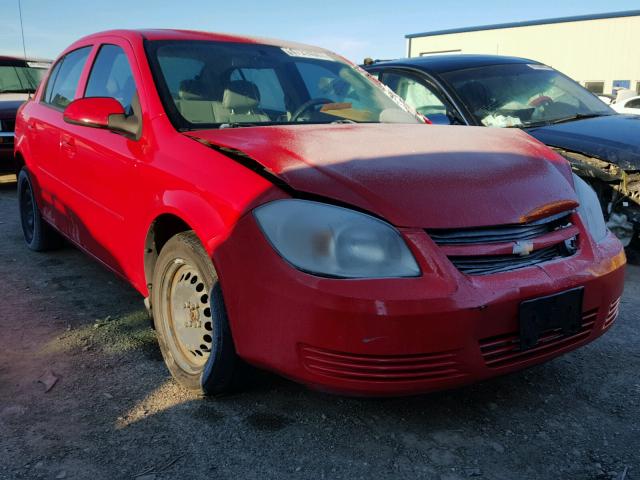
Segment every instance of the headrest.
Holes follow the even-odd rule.
[[[201,82],[192,79],[181,81],[179,88],[179,98],[185,100],[200,100],[204,99]]]
[[[224,90],[223,99],[223,106],[228,109],[250,109],[255,107],[259,104],[260,98],[260,94],[256,85],[251,82],[243,80],[239,80],[235,81],[231,81]]]

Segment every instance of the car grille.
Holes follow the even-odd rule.
[[[598,309],[593,309],[584,313],[581,327],[578,332],[570,336],[564,336],[559,329],[549,330],[541,334],[537,345],[530,349],[524,351],[520,350],[519,332],[515,332],[491,337],[480,340],[480,350],[486,365],[490,368],[497,368],[510,366],[546,355],[564,347],[580,342],[589,336],[597,319]]]
[[[435,243],[442,248],[444,252],[457,269],[468,275],[484,275],[510,271],[543,263],[558,258],[567,257],[576,252],[574,247],[578,231],[572,226],[570,213],[564,213],[536,221],[522,224],[460,229],[428,229],[427,232]],[[566,238],[561,235],[550,245],[544,244],[524,255],[513,253],[513,247],[516,243],[543,239],[550,234],[561,231],[567,232]],[[495,254],[489,246],[502,245],[507,245],[507,252]],[[483,246],[488,248],[483,252]]]
[[[461,256],[459,257],[453,256],[449,258],[454,265],[462,272],[468,275],[483,275],[508,271],[535,265],[560,257],[569,256],[563,245],[556,245],[535,251],[526,256],[514,255]]]
[[[532,239],[553,231],[570,222],[569,215],[565,213],[563,215],[551,217],[535,222],[527,223],[519,225],[511,225],[484,227],[465,229],[436,229],[428,230],[429,234],[436,244],[441,245],[460,245],[493,243],[512,242]]]
[[[300,345],[299,350],[304,366],[313,373],[336,378],[355,381],[378,382],[399,382],[422,381],[450,379],[462,377],[467,375],[462,366],[457,359],[457,352],[453,351],[412,355],[360,355],[331,351],[307,345]]]

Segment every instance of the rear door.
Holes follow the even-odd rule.
[[[66,127],[63,117],[63,109],[76,98],[80,79],[87,63],[92,47],[87,45],[67,53],[53,66],[46,85],[38,103],[33,105],[32,113],[26,125],[30,133],[30,145],[35,167],[32,173],[40,190],[41,209],[45,218],[68,236],[75,239],[74,231],[78,230],[71,206],[75,195],[68,182],[66,165],[61,152],[61,133]]]
[[[64,162],[67,166],[69,183],[76,193],[74,211],[80,220],[81,229],[78,233],[81,245],[110,267],[120,273],[125,273],[124,262],[129,243],[129,238],[125,226],[128,213],[132,208],[136,192],[136,162],[142,155],[141,141],[133,136],[116,133],[107,130],[67,124],[62,136]],[[86,81],[82,97],[109,97],[117,99],[130,116],[140,107],[137,101],[137,89],[132,66],[137,64],[132,61],[133,54],[128,44],[117,39],[99,46]]]

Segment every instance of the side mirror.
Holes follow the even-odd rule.
[[[63,117],[66,122],[72,124],[97,128],[109,128],[109,117],[112,115],[124,115],[125,112],[121,104],[115,98],[99,97],[93,98],[81,98],[74,101],[69,104],[64,111]]]
[[[108,129],[115,132],[128,134],[138,136],[140,131],[138,119],[133,116],[127,116],[123,107],[116,99],[108,97],[90,97],[75,100],[68,105],[63,113],[64,121],[71,124],[96,128]]]

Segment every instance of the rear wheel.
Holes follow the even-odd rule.
[[[42,217],[40,211],[36,202],[32,183],[28,171],[23,167],[18,174],[18,183],[17,188],[20,216],[23,233],[25,241],[30,249],[36,251],[45,251],[57,248],[63,245],[63,240],[60,234],[51,227]]]
[[[233,343],[216,271],[211,260],[193,231],[178,233],[167,242],[160,253],[154,269],[153,287],[151,292],[155,326],[160,346],[166,365],[176,380],[189,389],[206,394],[222,393],[230,388],[239,364]]]

